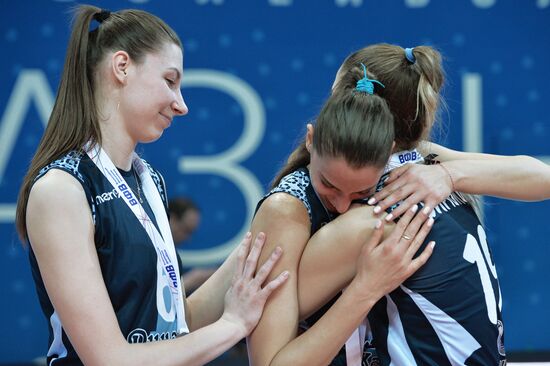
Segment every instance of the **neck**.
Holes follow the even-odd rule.
[[[100,127],[102,139],[102,147],[117,168],[127,171],[131,169],[133,153],[136,146],[137,142],[127,131],[122,117],[116,102],[113,101],[120,99],[117,95],[109,95],[109,98],[98,98],[98,102],[100,114],[103,118],[100,122]]]
[[[133,153],[137,143],[124,129],[121,120],[114,118],[110,118],[101,122],[100,125],[102,140],[102,147],[117,168],[127,171],[131,169]]]

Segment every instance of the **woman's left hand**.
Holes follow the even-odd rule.
[[[262,314],[266,302],[271,293],[279,287],[288,279],[289,274],[286,270],[274,279],[264,284],[276,263],[283,253],[281,247],[277,247],[265,263],[256,271],[258,260],[266,239],[265,233],[261,232],[256,237],[252,246],[251,245],[252,240],[251,233],[248,233],[241,243],[239,247],[237,268],[234,274],[231,286],[225,296],[225,306],[222,318],[240,327],[243,331],[242,337],[249,335],[257,324]]]
[[[392,213],[386,216],[386,221],[390,221],[397,217],[399,217],[408,209],[418,203],[423,202],[425,206],[433,209],[436,205],[440,203],[452,193],[453,185],[451,178],[444,167],[439,166],[439,164],[433,165],[407,164],[391,171],[383,189],[375,194],[368,202],[371,205],[377,204],[373,212],[378,214],[397,203],[403,201],[401,205],[395,209]]]

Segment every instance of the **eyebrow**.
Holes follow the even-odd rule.
[[[333,184],[321,173],[319,173],[321,180],[323,180],[325,184],[327,184],[336,189],[339,191],[342,191]],[[375,188],[377,184],[374,185],[361,191],[354,192],[351,194],[357,194],[366,193],[370,192],[373,188]]]

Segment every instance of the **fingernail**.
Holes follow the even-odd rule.
[[[380,206],[376,206],[373,210],[374,213],[377,214],[381,212],[381,208]]]
[[[416,204],[411,207],[411,211],[414,213],[416,213],[418,209],[418,207]]]
[[[282,248],[278,246],[277,248],[276,246],[275,252],[278,256],[279,255],[283,252],[283,249]]]
[[[393,218],[393,214],[389,213],[391,214],[388,214],[385,218],[386,221],[388,222],[392,220]]]
[[[382,222],[381,220],[377,220],[375,224],[375,228],[378,229],[381,227],[382,223]]]
[[[432,249],[434,248],[436,243],[434,242],[436,241],[432,241],[431,243],[430,241],[430,245]]]
[[[430,213],[431,209],[429,206],[425,206],[422,212],[427,215]]]
[[[289,271],[285,271],[282,273],[283,277],[289,277]]]
[[[248,231],[245,236],[246,239],[247,237],[247,239],[251,237],[251,233],[252,232]]]
[[[371,205],[375,204],[376,202],[376,198],[372,197],[368,200],[368,204]]]
[[[428,227],[432,227],[434,222],[434,219],[431,217],[429,218],[427,223]]]

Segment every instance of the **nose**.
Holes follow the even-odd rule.
[[[345,197],[339,196],[334,197],[334,198],[332,203],[337,212],[341,214],[346,212],[349,208],[351,204],[351,200]]]
[[[173,111],[175,115],[186,115],[188,112],[188,108],[182,96],[181,91],[179,88],[175,99],[171,106]]]

